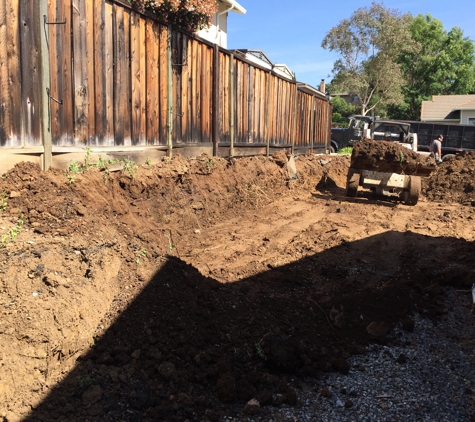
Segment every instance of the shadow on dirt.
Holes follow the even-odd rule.
[[[346,189],[337,188],[334,190],[326,192],[324,191],[311,194],[313,198],[322,199],[332,201],[337,201],[355,203],[369,203],[392,208],[403,202],[394,198],[382,196],[377,196],[373,193],[368,191],[359,191],[357,197],[350,197],[346,196]]]
[[[445,312],[442,284],[472,285],[473,271],[470,259],[475,249],[472,243],[452,238],[436,238],[410,233],[388,232],[356,242],[347,243],[283,267],[276,268],[239,282],[222,284],[201,275],[197,270],[176,257],[170,257],[141,293],[87,353],[78,360],[76,367],[24,421],[96,421],[217,420],[233,412],[238,416],[247,401],[255,397],[263,404],[278,406],[284,403],[295,405],[299,377],[318,376],[323,371],[335,370],[345,373],[350,369],[347,359],[351,354],[364,353],[364,345],[371,341],[385,342],[387,330],[416,311],[431,318]],[[381,328],[370,335],[367,328],[373,322]],[[453,264],[440,269],[440,261]]]

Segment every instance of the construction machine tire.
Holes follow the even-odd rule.
[[[357,195],[358,188],[360,181],[360,174],[356,172],[352,172],[351,169],[348,175],[346,191],[346,196],[351,197],[356,197]]]
[[[414,206],[417,204],[418,200],[421,190],[421,180],[419,176],[410,176],[409,183],[407,191],[404,191],[404,196],[403,200],[405,204],[410,206]]]

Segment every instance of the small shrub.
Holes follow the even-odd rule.
[[[6,193],[7,192],[3,191],[0,197],[0,211],[5,211],[7,207],[8,203],[6,197]]]
[[[339,153],[337,154],[344,155],[350,155],[352,152],[353,148],[351,147],[345,147],[337,151]]]

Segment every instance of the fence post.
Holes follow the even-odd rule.
[[[45,23],[48,17],[47,8],[47,2],[41,1],[39,3],[39,22],[40,34],[37,35],[40,37],[41,61],[41,85],[39,90],[40,94],[41,114],[41,137],[44,150],[42,156],[42,169],[47,170],[51,167],[52,161],[52,139],[50,127],[50,99],[47,93],[50,83],[50,74],[49,51],[45,32],[47,29]]]
[[[294,113],[295,130],[294,134],[292,137],[292,139],[291,154],[294,155],[294,151],[295,141],[296,136],[301,133],[301,123],[300,121],[301,113],[297,112],[299,111],[299,105],[298,101],[299,99],[297,86],[293,85],[295,88],[295,101],[293,115]]]
[[[174,103],[173,98],[173,84],[172,61],[172,26],[167,27],[168,32],[167,37],[167,100],[167,145],[168,145],[167,156],[171,158],[173,154],[173,107]]]
[[[234,75],[235,74],[234,67],[234,54],[230,54],[230,64],[229,75],[230,79],[229,86],[229,103],[230,125],[230,156],[233,158],[234,154],[235,126],[234,125],[235,100]]]
[[[220,74],[219,63],[219,46],[214,43],[213,77],[212,106],[212,134],[213,152],[213,156],[218,156],[219,134],[219,92],[220,82],[219,78]]]

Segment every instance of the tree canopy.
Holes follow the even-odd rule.
[[[373,2],[371,7],[357,9],[348,19],[344,19],[327,33],[322,43],[322,47],[339,53],[340,57],[334,64],[331,86],[340,91],[345,91],[358,97],[362,114],[366,114],[374,108],[380,114],[394,118],[419,120],[422,100],[430,100],[432,95],[465,94],[475,93],[475,46],[473,41],[463,36],[463,31],[455,26],[449,31],[444,30],[442,22],[429,15],[412,16]]]
[[[371,6],[357,9],[349,19],[345,19],[327,33],[322,43],[322,47],[339,53],[340,57],[334,64],[333,73],[337,76],[331,84],[340,89],[357,95],[361,106],[362,115],[380,105],[397,104],[403,100],[401,90],[404,80],[400,65],[394,62],[404,47],[406,48],[412,43],[408,25],[412,18],[411,14],[401,15],[397,10],[387,8],[381,4],[373,2]]]
[[[425,16],[420,14],[412,20],[409,27],[413,41],[413,48],[402,53],[398,59],[398,63],[401,67],[405,82],[402,87],[402,93],[404,97],[404,101],[397,105],[390,108],[390,114],[395,118],[415,120],[420,118],[422,100],[430,100],[433,95],[468,94],[475,92],[475,47],[473,41],[463,36],[463,31],[456,26],[449,31],[444,30],[442,22],[434,18],[429,14]]]
[[[194,32],[200,29],[208,27],[211,23],[211,19],[216,12],[218,8],[216,0],[129,0],[137,9],[142,11],[147,10],[154,13],[166,22],[188,30]]]

